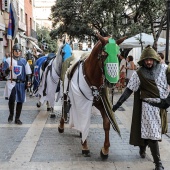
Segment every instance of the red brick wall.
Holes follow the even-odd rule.
[[[32,23],[30,23],[30,19],[32,22],[33,16],[33,11],[32,13],[33,10],[32,3],[30,3],[30,1],[32,2],[32,0],[28,0],[24,0],[24,4],[25,8],[24,7],[25,11],[25,14],[28,14],[24,16],[26,17],[27,15],[27,20],[25,17],[25,21],[27,21],[26,26],[26,34],[27,36],[31,36],[31,31],[32,27],[31,29]]]

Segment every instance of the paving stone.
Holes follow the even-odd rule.
[[[0,144],[0,160],[3,161],[9,161],[10,158],[15,151],[18,146],[21,142],[26,133],[27,133],[28,129],[28,128],[17,127],[13,128],[7,127],[9,128],[2,128],[1,126],[0,131],[0,137],[1,135]]]

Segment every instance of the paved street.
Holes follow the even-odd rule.
[[[100,152],[104,139],[104,132],[102,126],[102,117],[98,114],[93,114],[91,120],[91,126],[88,138],[88,142],[91,154],[91,157],[84,157],[81,153],[81,140],[79,136],[79,132],[73,129],[69,129],[67,123],[64,134],[60,134],[58,131],[58,125],[61,114],[61,104],[59,101],[55,106],[55,113],[57,117],[54,119],[50,118],[45,106],[38,108],[36,106],[37,98],[34,97],[30,98],[27,94],[27,102],[24,104],[21,116],[21,120],[24,124],[20,126],[13,123],[8,124],[7,120],[9,112],[8,110],[7,101],[3,99],[4,82],[0,82],[0,156],[0,170],[66,170],[64,169],[73,170],[149,170],[153,170],[154,166],[152,160],[149,149],[147,147],[147,156],[144,160],[140,158],[138,152],[138,148],[129,145],[129,135],[131,119],[131,113],[133,102],[133,96],[123,104],[124,111],[117,111],[116,116],[121,132],[122,137],[120,138],[112,128],[110,132],[110,141],[111,145],[108,159],[104,161],[100,159]],[[170,170],[170,139],[167,135],[163,135],[163,140],[160,144],[162,161],[166,170]],[[116,101],[120,95],[117,91],[113,99]]]

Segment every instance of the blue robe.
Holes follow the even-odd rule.
[[[12,77],[13,81],[11,83],[11,71],[7,76],[7,81],[5,89],[5,98],[8,99],[9,99],[12,87],[16,89],[16,102],[20,102],[22,103],[24,102],[26,97],[25,92],[26,75],[29,74],[31,74],[31,69],[27,61],[23,58],[19,58],[19,60],[12,59],[12,67],[13,65],[12,73]],[[7,58],[7,59],[4,64],[3,69],[3,71],[7,70],[10,67],[11,63],[11,58]],[[17,80],[21,82],[15,83],[13,83]]]
[[[42,56],[44,57],[40,57],[40,58],[36,60],[34,68],[34,74],[33,89],[34,91],[38,88],[40,81],[41,78],[40,71],[42,64],[47,60],[47,56]]]

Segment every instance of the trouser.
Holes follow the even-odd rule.
[[[9,119],[13,120],[14,113],[15,101],[16,97],[16,93],[15,86],[12,90],[11,95],[10,95],[8,104],[10,113],[9,115]],[[16,109],[15,121],[16,119],[17,121],[20,117],[22,108],[22,103],[21,102],[17,102]]]
[[[160,168],[161,170],[162,166],[163,168],[160,156],[159,147],[158,141],[156,140],[145,140],[145,146],[143,146],[146,150],[146,146],[148,145],[150,149],[152,155],[155,165],[155,166],[158,170]]]
[[[157,140],[149,140],[148,143],[149,148],[150,146],[151,153],[153,157],[153,158],[156,168],[162,167],[162,162],[161,161],[159,149],[159,145]]]

